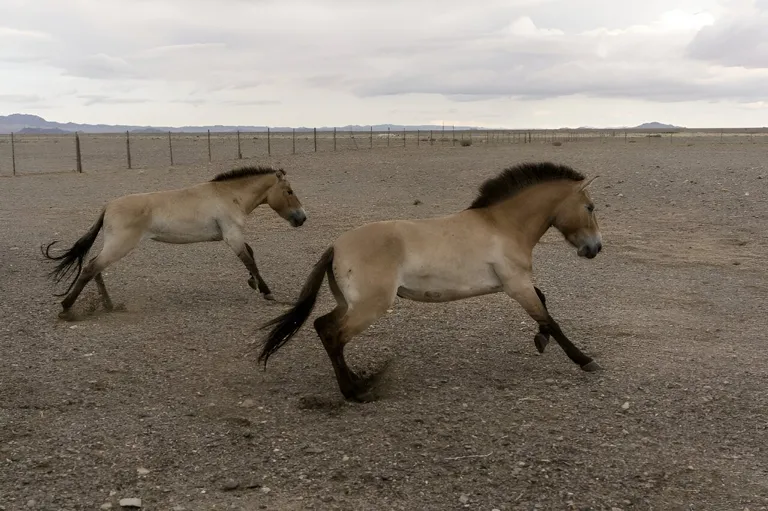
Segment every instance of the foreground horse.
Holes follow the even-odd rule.
[[[55,296],[68,295],[60,302],[64,310],[58,315],[63,319],[72,319],[71,307],[88,282],[94,278],[106,310],[112,310],[113,306],[105,286],[101,272],[131,252],[144,237],[160,242],[182,244],[223,240],[238,256],[250,273],[249,285],[261,292],[265,299],[274,300],[271,290],[261,276],[255,262],[252,248],[244,240],[243,229],[247,216],[259,205],[266,203],[294,227],[301,226],[307,218],[300,201],[294,193],[283,169],[256,166],[239,168],[217,175],[210,181],[179,189],[126,195],[112,200],[105,205],[95,223],[68,251],[58,256],[51,256],[49,250],[56,241],[41,249],[46,258],[60,262],[50,275],[57,283],[71,275],[76,265],[76,277],[65,292]],[[101,251],[83,267],[83,260],[104,226],[104,242]]]
[[[274,326],[264,342],[259,359],[265,361],[296,334],[311,313],[325,275],[337,304],[335,310],[314,320],[314,327],[330,358],[342,394],[349,400],[366,401],[372,398],[369,386],[346,365],[343,352],[345,345],[379,318],[392,306],[396,296],[421,302],[446,302],[503,291],[520,304],[540,326],[534,340],[538,351],[542,353],[552,334],[570,359],[586,371],[599,370],[600,366],[570,342],[546,308],[544,295],[532,282],[532,253],[535,245],[552,225],[560,231],[581,257],[593,258],[601,251],[602,243],[593,203],[586,189],[593,179],[586,181],[583,175],[567,166],[546,162],[522,164],[508,169],[481,185],[478,196],[468,209],[448,216],[430,219],[383,221],[366,224],[343,234],[323,254],[312,270],[294,307],[263,326]]]

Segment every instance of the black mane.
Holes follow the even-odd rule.
[[[549,162],[540,162],[538,163],[524,163],[511,167],[506,168],[498,175],[485,181],[479,188],[479,194],[468,209],[474,209],[488,207],[507,199],[527,188],[537,184],[559,180],[566,180],[581,181],[586,177],[569,166],[556,164]]]
[[[210,180],[212,182],[225,181],[258,175],[273,174],[283,170],[267,166],[247,166],[233,169],[219,174]]]

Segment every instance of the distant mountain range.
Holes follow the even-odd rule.
[[[56,134],[80,132],[85,133],[116,133],[128,131],[137,133],[198,132],[205,132],[209,130],[213,133],[220,132],[266,132],[269,127],[254,125],[246,126],[222,125],[180,126],[182,127],[121,125],[66,123],[49,121],[37,115],[25,114],[13,114],[6,116],[0,116],[0,133]],[[392,131],[413,130],[441,130],[443,125],[412,125],[378,124],[373,126],[373,131],[387,131],[388,127]],[[369,131],[371,126],[351,125],[336,127],[337,131]],[[270,130],[276,132],[292,131],[293,127],[277,126],[269,126]],[[475,130],[483,128],[468,126],[455,126],[455,129],[468,130]],[[295,127],[297,132],[313,131],[313,127]],[[334,127],[317,127],[317,131],[332,131]],[[451,129],[451,125],[444,128]]]
[[[47,120],[37,115],[17,113],[5,116],[0,116],[0,133],[43,134],[64,134],[77,132],[86,133],[116,133],[128,131],[136,133],[147,133],[186,132],[190,133],[211,131],[213,133],[220,132],[267,132],[268,126],[260,126],[210,125],[173,127],[95,124],[63,123]],[[378,132],[390,130],[395,131],[433,130],[437,131],[443,129],[443,125],[412,125],[378,124],[373,126],[373,130]],[[601,128],[581,127],[577,129],[640,129],[663,130],[678,130],[683,128],[657,122],[650,122],[634,127]],[[369,131],[371,126],[351,125],[336,127],[341,132],[355,131]],[[279,132],[291,131],[293,127],[269,127],[270,131]],[[480,130],[484,128],[471,126],[454,126],[458,130]],[[297,132],[313,131],[311,127],[296,127]],[[332,131],[333,127],[317,127],[317,131]],[[451,125],[444,128],[451,129]]]

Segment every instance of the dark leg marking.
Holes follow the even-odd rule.
[[[269,287],[263,279],[260,274],[254,258],[254,253],[251,247],[248,243],[244,243],[245,251],[238,254],[239,257],[249,271],[251,275],[248,281],[249,286],[254,289],[260,291],[266,300],[274,300],[274,297]]]
[[[567,338],[556,321],[550,315],[545,322],[540,323],[540,328],[542,328],[548,333],[552,335],[570,359],[584,370],[590,372],[601,369],[599,365],[590,357],[586,355]]]
[[[550,340],[550,335],[548,331],[539,324],[539,332],[535,335],[534,339],[534,343],[537,350],[540,354],[543,353]],[[534,286],[534,288],[546,311],[546,299],[544,294],[539,288]]]
[[[94,280],[97,285],[100,294],[105,308],[108,311],[113,311],[114,307],[105,285],[101,272],[95,275]]]
[[[315,329],[322,342],[332,364],[339,388],[345,399],[360,402],[367,402],[373,399],[366,383],[349,368],[344,358],[343,350],[344,346],[340,339],[341,332],[338,327],[338,318],[342,315],[339,308],[330,313],[317,318],[314,322]]]

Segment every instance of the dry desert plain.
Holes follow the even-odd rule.
[[[137,155],[134,170],[89,163],[83,173],[36,173],[30,150],[22,176],[0,178],[0,510],[118,509],[120,498],[140,498],[146,510],[272,509],[675,510],[768,510],[768,273],[768,140],[697,137],[686,139],[596,140],[468,147],[429,145],[286,155],[191,164],[143,163]],[[91,225],[104,201],[121,194],[177,187],[205,180],[242,162],[283,165],[308,212],[308,222],[296,230],[266,208],[256,210],[246,230],[263,274],[280,301],[293,300],[318,256],[341,231],[375,219],[439,216],[467,207],[481,182],[508,165],[531,160],[554,160],[601,177],[591,185],[604,237],[604,250],[595,260],[581,260],[556,232],[548,233],[534,252],[537,284],[546,293],[548,306],[572,340],[602,365],[601,373],[582,373],[553,342],[542,356],[534,348],[535,325],[516,303],[501,294],[445,304],[421,304],[398,299],[392,311],[347,347],[349,365],[365,372],[384,369],[378,402],[348,405],[340,396],[328,358],[309,323],[263,370],[256,362],[260,325],[286,308],[263,300],[247,284],[246,271],[224,243],[176,246],[147,242],[106,272],[105,281],[122,312],[103,313],[90,284],[76,306],[83,321],[63,323],[38,247],[56,238],[71,244]],[[330,309],[332,298],[324,286],[314,314]]]

